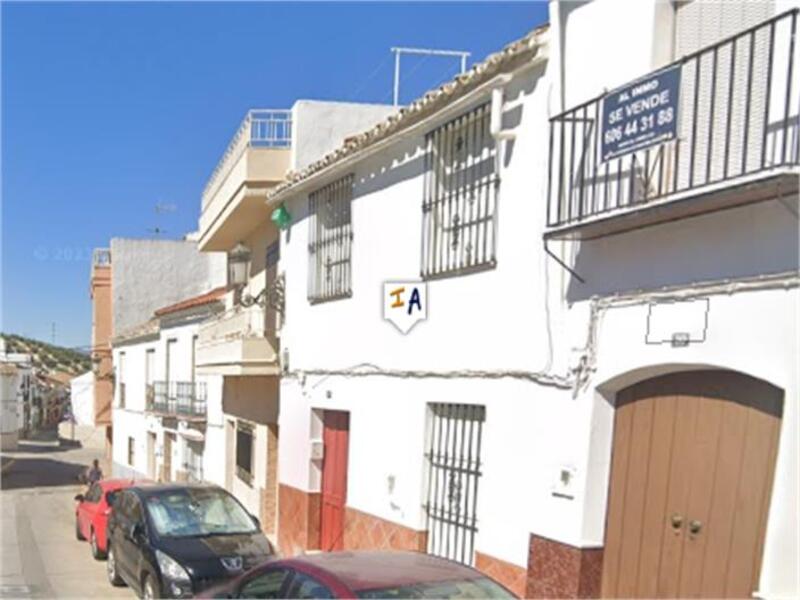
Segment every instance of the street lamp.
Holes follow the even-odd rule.
[[[228,274],[229,284],[233,286],[236,291],[235,302],[247,307],[257,304],[263,308],[268,306],[283,314],[284,304],[283,298],[284,294],[284,279],[282,274],[268,284],[256,296],[252,296],[249,292],[241,293],[247,282],[251,260],[251,250],[240,241],[228,254]]]
[[[238,242],[234,248],[228,252],[228,278],[229,284],[238,289],[240,289],[246,285],[250,267],[251,257],[251,250],[241,242]]]

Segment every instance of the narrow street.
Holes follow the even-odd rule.
[[[2,491],[0,498],[2,513],[2,545],[0,551],[0,598],[133,597],[128,588],[113,588],[106,580],[105,563],[96,561],[91,557],[89,544],[75,540],[74,495],[84,490],[77,480],[77,476],[93,458],[103,458],[100,444],[59,439],[55,431],[41,433],[36,439],[21,442],[19,451],[2,455]],[[103,464],[104,472],[108,472],[108,464]]]

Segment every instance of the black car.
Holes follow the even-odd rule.
[[[112,585],[128,584],[143,598],[186,598],[238,575],[244,570],[274,557],[273,547],[260,530],[258,520],[249,514],[233,496],[220,487],[206,484],[141,484],[123,490],[115,500],[108,524],[107,574]]]

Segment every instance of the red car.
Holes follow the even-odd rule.
[[[516,598],[511,592],[477,570],[452,561],[421,553],[401,551],[357,551],[310,554],[289,559],[269,561],[246,572],[223,585],[209,589],[198,596],[202,598],[399,598]]]
[[[100,481],[91,485],[86,493],[76,495],[76,539],[81,540],[89,539],[93,557],[98,560],[105,557],[107,547],[106,532],[107,522],[115,496],[120,490],[132,486],[136,481],[129,479],[109,479]]]

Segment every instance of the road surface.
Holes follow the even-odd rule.
[[[103,460],[103,450],[96,443],[87,447],[78,442],[58,438],[56,431],[40,433],[34,440],[21,441],[18,452],[3,452],[0,500],[1,519],[0,524],[0,598],[133,598],[132,592],[126,588],[114,588],[106,581],[105,562],[92,559],[88,543],[75,540],[74,496],[86,488],[77,482],[77,475],[95,458]],[[106,463],[102,470],[110,473]]]

